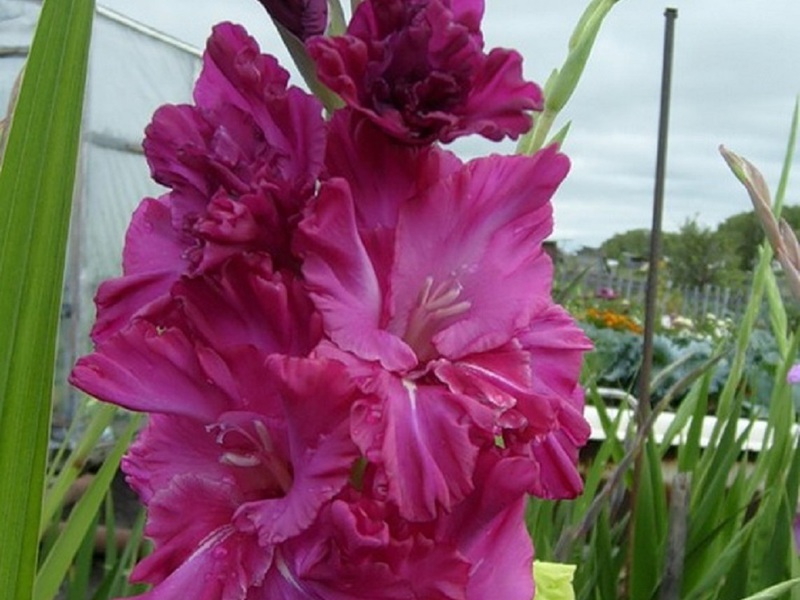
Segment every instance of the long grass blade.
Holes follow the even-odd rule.
[[[42,564],[36,579],[33,600],[51,600],[55,595],[61,582],[66,574],[83,538],[100,508],[116,472],[123,454],[127,449],[138,427],[140,420],[137,414],[131,420],[124,432],[119,438],[86,492],[70,514],[63,531]]]
[[[743,599],[744,600],[771,600],[779,597],[800,586],[800,578],[796,578],[770,587]]]
[[[29,600],[35,574],[41,506],[48,444],[56,339],[70,210],[79,144],[82,105],[94,4],[93,0],[46,0],[43,6],[10,127],[0,173],[0,345],[0,529],[0,590],[8,600]]]
[[[114,405],[102,404],[95,410],[91,420],[81,436],[77,446],[68,456],[63,467],[48,489],[44,499],[40,529],[40,535],[48,525],[56,511],[63,505],[64,499],[70,487],[81,473],[90,454],[94,449],[103,433],[111,423],[118,409]]]

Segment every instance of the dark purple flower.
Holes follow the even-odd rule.
[[[358,6],[345,36],[327,38],[315,37],[306,44],[316,63],[320,80],[341,96],[346,103],[365,114],[389,134],[407,143],[424,144],[437,140],[447,143],[462,135],[477,133],[492,140],[499,140],[506,136],[516,138],[531,126],[531,118],[526,111],[542,109],[542,96],[539,87],[523,80],[520,54],[500,48],[485,54],[479,26],[483,11],[483,0],[366,0]]]
[[[324,33],[327,22],[327,0],[259,0],[274,21],[282,26],[301,40]]]

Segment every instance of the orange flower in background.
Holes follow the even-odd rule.
[[[585,318],[588,322],[597,327],[606,328],[622,331],[630,331],[634,333],[641,333],[643,330],[641,325],[635,320],[628,316],[609,309],[600,309],[592,307],[586,310]]]

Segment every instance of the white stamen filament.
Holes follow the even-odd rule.
[[[433,276],[428,276],[424,281],[417,298],[416,307],[411,311],[403,338],[414,350],[419,360],[423,361],[432,358],[435,354],[431,341],[437,330],[441,329],[443,320],[462,314],[471,308],[471,302],[465,300],[457,302],[463,290],[463,286],[456,279],[447,279],[434,286]]]
[[[220,456],[220,461],[231,466],[244,467],[253,467],[258,466],[262,462],[260,458],[251,454],[239,454],[231,452],[225,452]]]
[[[221,463],[240,468],[249,468],[262,467],[269,473],[284,493],[288,493],[292,485],[293,479],[289,466],[276,453],[268,429],[262,421],[255,419],[252,423],[255,435],[238,425],[219,424],[207,427],[209,431],[217,427],[219,431],[215,438],[217,444],[224,445],[226,435],[234,431],[243,436],[254,448],[255,452],[236,452],[228,451],[222,452],[219,459]]]

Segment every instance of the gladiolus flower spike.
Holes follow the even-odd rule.
[[[386,599],[465,600],[531,600],[533,548],[523,520],[526,493],[548,498],[574,497],[582,490],[576,454],[589,435],[578,378],[588,341],[569,315],[551,300],[552,265],[541,244],[552,230],[551,198],[569,170],[569,160],[553,146],[531,157],[490,156],[465,163],[436,144],[473,131],[494,139],[523,132],[530,123],[525,111],[540,106],[537,86],[519,80],[519,57],[510,52],[483,54],[479,26],[483,8],[479,0],[364,1],[357,10],[346,40],[311,40],[312,53],[329,64],[340,51],[349,78],[356,69],[347,53],[362,43],[370,60],[386,60],[387,70],[370,83],[370,96],[357,86],[326,124],[316,98],[288,84],[288,74],[238,26],[221,23],[210,36],[192,104],[160,107],[147,130],[144,146],[154,179],[168,188],[162,197],[144,199],[129,226],[123,258],[123,274],[99,287],[93,352],[77,361],[71,383],[101,399],[151,416],[122,463],[129,482],[149,511],[146,532],[156,549],[136,567],[132,579],[154,585],[142,600]]]

